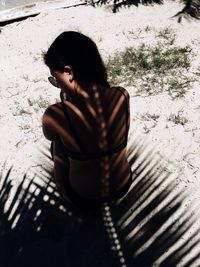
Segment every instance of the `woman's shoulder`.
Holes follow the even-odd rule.
[[[115,86],[111,87],[112,90],[116,90],[122,94],[126,97],[129,98],[129,94],[127,90],[123,87],[119,86]]]
[[[45,111],[43,115],[43,121],[47,118],[51,118],[51,120],[57,120],[55,121],[62,119],[63,117],[62,107],[60,102],[58,103],[56,103],[48,106]]]
[[[61,102],[57,102],[57,103],[49,105],[46,109],[44,113],[44,114],[48,114],[49,115],[53,113],[58,112],[60,109],[61,111],[62,106],[61,108]]]
[[[56,127],[59,125],[60,117],[59,112],[60,114],[60,106],[57,102],[57,104],[55,104],[48,106],[43,115],[42,120],[42,125],[44,136],[49,140],[57,140],[59,136],[58,129],[60,127]]]

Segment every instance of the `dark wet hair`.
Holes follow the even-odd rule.
[[[64,66],[67,65],[73,69],[75,77],[79,82],[97,83],[106,87],[110,87],[107,78],[107,73],[105,67],[98,50],[96,44],[88,37],[78,32],[68,31],[69,32],[64,32],[58,36],[49,48],[47,52],[44,56],[44,61],[47,66],[55,70],[63,72],[64,70]]]

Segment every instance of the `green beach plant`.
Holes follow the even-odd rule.
[[[173,122],[174,124],[181,125],[185,125],[188,121],[188,119],[187,118],[183,116],[178,113],[178,114],[171,113],[167,120]]]
[[[35,101],[35,102],[38,106],[40,108],[47,108],[50,104],[49,100],[40,95]]]
[[[151,120],[156,121],[160,118],[160,115],[152,114],[151,114],[147,112],[142,114],[141,115],[141,120],[146,121],[153,121]]]
[[[152,29],[152,27],[148,25],[144,28],[145,33],[146,32],[150,32]]]
[[[175,43],[176,35],[171,27],[168,26],[162,29],[158,32],[157,37],[163,40],[166,44],[173,45]]]
[[[172,41],[165,43],[158,41],[154,47],[144,43],[137,47],[128,47],[121,51],[116,53],[108,58],[106,62],[106,68],[107,66],[109,80],[111,84],[121,84],[125,86],[133,86],[137,88],[137,94],[142,95],[155,95],[164,92],[168,92],[172,99],[183,97],[192,84],[194,80],[187,76],[187,73],[191,65],[192,49],[188,46],[181,47],[172,45]],[[165,38],[172,32],[168,29],[165,29],[161,34]]]
[[[27,101],[30,107],[34,107],[34,109],[39,110],[37,109],[42,109],[47,108],[50,104],[50,100],[48,98],[44,98],[44,97],[40,95],[35,99],[33,99],[27,98]]]

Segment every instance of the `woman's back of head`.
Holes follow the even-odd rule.
[[[50,68],[59,71],[64,72],[64,66],[67,65],[73,69],[76,80],[80,82],[93,83],[101,84],[102,86],[109,87],[109,83],[107,81],[107,75],[106,70],[98,50],[96,44],[88,37],[78,32],[68,31],[69,32],[64,32],[57,37],[53,43],[52,43],[44,57],[45,64]]]

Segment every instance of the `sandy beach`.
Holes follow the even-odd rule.
[[[196,210],[196,217],[198,218],[198,211],[200,203],[200,156],[200,128],[199,124],[200,118],[200,49],[200,27],[198,21],[184,19],[179,23],[174,15],[183,8],[179,2],[165,1],[163,5],[154,5],[125,8],[120,9],[118,13],[112,14],[111,6],[97,7],[85,6],[48,11],[20,22],[16,22],[1,28],[0,39],[0,105],[1,109],[0,116],[0,147],[1,151],[0,158],[0,165],[4,174],[13,164],[13,170],[12,174],[14,187],[19,185],[21,181],[20,177],[29,169],[31,174],[37,172],[43,163],[43,158],[38,149],[50,143],[44,139],[41,127],[41,118],[44,111],[47,106],[54,103],[59,96],[59,92],[48,83],[49,69],[44,65],[42,56],[56,36],[64,31],[73,30],[82,32],[92,38],[97,44],[104,60],[127,47],[138,47],[143,43],[153,46],[157,39],[158,33],[167,27],[171,29],[175,35],[175,45],[184,47],[188,45],[192,49],[191,58],[191,66],[186,74],[195,79],[183,98],[172,99],[166,91],[158,94],[149,96],[137,95],[137,89],[133,86],[125,86],[131,95],[131,117],[130,140],[136,135],[140,140],[144,140],[149,147],[153,147],[169,166],[173,165],[172,169],[176,177],[176,185],[175,192],[183,191],[187,196],[183,207]],[[200,242],[194,249],[178,266],[185,266],[184,262],[200,252]],[[176,123],[168,118],[173,114],[179,115],[186,120],[182,123]],[[196,219],[192,228],[194,232],[199,226],[200,221]],[[148,119],[145,114],[157,115],[156,120]],[[191,266],[200,266],[198,259]],[[198,241],[200,235],[195,237]]]

